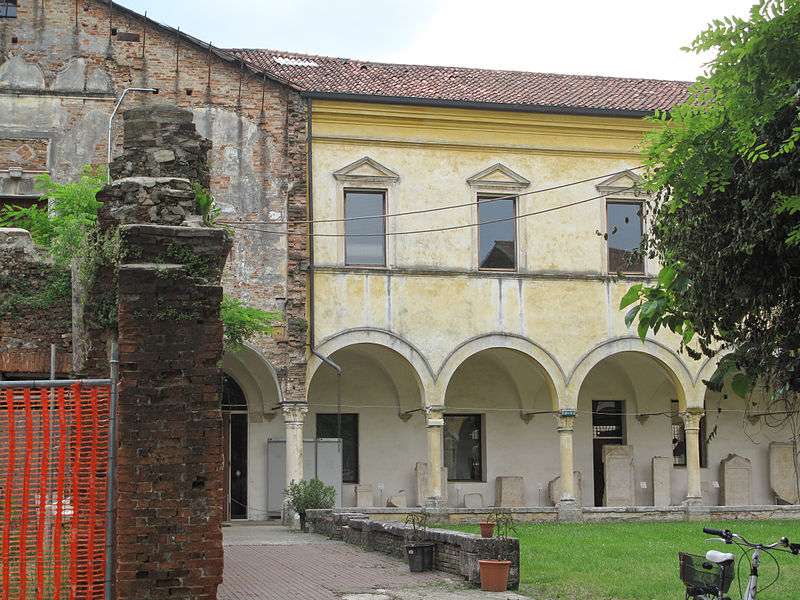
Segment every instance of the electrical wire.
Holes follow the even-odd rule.
[[[555,211],[583,204],[625,191],[634,190],[633,186],[623,189],[605,193],[569,203],[506,218],[441,227],[407,231],[393,232],[386,231],[381,233],[354,234],[294,232],[262,229],[257,227],[250,227],[233,223],[226,223],[226,227],[231,229],[280,235],[299,235],[317,238],[353,238],[397,236],[433,233],[478,227],[489,224],[514,221]],[[369,217],[373,219],[382,217]]]
[[[365,216],[331,219],[281,221],[245,220],[233,220],[220,218],[215,221],[226,225],[235,224],[260,224],[265,223],[271,225],[294,225],[328,223],[345,222],[379,218],[389,218],[414,215],[474,206],[474,202],[448,205],[416,210],[372,216]],[[645,168],[645,164],[626,169],[570,182],[533,191],[481,199],[481,203],[488,203],[531,195],[549,192],[602,179],[606,179],[618,175]]]

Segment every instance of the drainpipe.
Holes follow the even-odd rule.
[[[313,185],[312,152],[312,103],[311,98],[306,96],[307,116],[307,159],[308,219],[309,271],[308,298],[309,330],[309,346],[312,354],[337,371],[337,438],[341,439],[341,379],[342,369],[328,357],[324,356],[315,349],[315,324],[314,319],[315,313],[314,308],[315,304],[314,283],[314,248]]]

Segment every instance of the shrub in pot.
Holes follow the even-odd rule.
[[[285,491],[289,507],[300,516],[301,531],[306,532],[306,511],[310,509],[329,509],[333,507],[335,503],[335,488],[332,486],[326,486],[323,482],[313,477],[311,480],[303,480],[297,481],[293,480]]]
[[[513,516],[508,512],[504,512],[497,509],[490,514],[490,520],[495,521],[495,536],[498,542],[498,558],[483,559],[479,560],[481,584],[481,591],[506,591],[508,584],[508,578],[511,561],[506,559],[507,543],[509,533],[518,534],[513,524]]]
[[[430,513],[423,511],[413,512],[408,514],[405,522],[407,527],[411,525],[411,535],[407,537],[406,549],[410,571],[415,572],[428,571],[433,569],[433,561],[435,544],[426,540],[427,524]]]

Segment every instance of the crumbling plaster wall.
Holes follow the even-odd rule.
[[[254,344],[277,369],[284,398],[304,400],[306,242],[300,235],[288,240],[283,222],[290,218],[302,220],[306,215],[305,106],[297,90],[246,67],[149,20],[106,0],[50,0],[20,3],[17,19],[0,19],[0,151],[0,196],[31,195],[34,176],[46,170],[57,181],[69,180],[83,164],[105,165],[109,117],[119,96],[128,87],[159,88],[158,97],[140,92],[128,93],[120,110],[156,100],[192,110],[198,131],[214,143],[210,163],[212,192],[222,209],[222,219],[266,222],[235,230],[235,242],[223,280],[225,290],[262,309],[284,312],[284,325],[274,339],[262,337]],[[119,118],[115,132],[115,155],[120,152],[121,122]],[[22,177],[11,177],[10,168],[23,167]],[[22,160],[33,148],[36,160]]]

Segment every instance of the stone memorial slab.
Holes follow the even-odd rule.
[[[721,505],[728,506],[751,505],[751,464],[750,460],[735,454],[730,454],[720,462]]]
[[[427,462],[417,462],[415,467],[417,499],[417,506],[424,506],[428,493],[428,466]],[[441,477],[442,487],[441,492],[443,502],[447,503],[447,468],[442,466],[441,473]]]
[[[463,507],[468,508],[475,509],[484,507],[484,504],[482,494],[478,493],[466,493],[463,498]]]
[[[496,478],[495,493],[495,506],[502,507],[519,507],[524,506],[524,481],[522,476],[500,476]]]
[[[553,505],[557,505],[560,500],[562,491],[560,480],[560,475],[549,482],[548,487],[549,500]],[[574,471],[573,476],[573,487],[576,504],[578,506],[582,506],[582,476],[580,471]]]
[[[776,503],[781,504],[798,504],[798,479],[795,464],[795,457],[796,449],[794,443],[772,442],[769,447],[770,481],[770,488],[776,496]]]
[[[373,486],[370,484],[355,485],[356,507],[374,507],[374,501]]]
[[[405,490],[401,490],[396,494],[390,496],[387,500],[386,506],[388,507],[407,508],[407,494]]]
[[[671,457],[653,457],[652,462],[652,472],[653,506],[669,506],[671,502],[671,475],[673,460]]]
[[[633,446],[608,444],[603,447],[603,454],[602,458],[604,466],[605,485],[604,490],[604,506],[633,506],[635,502],[634,489]]]

